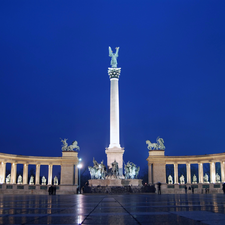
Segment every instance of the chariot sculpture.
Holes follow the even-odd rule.
[[[62,144],[63,143],[62,147],[62,151],[74,151],[74,149],[79,150],[80,150],[80,146],[79,148],[78,143],[77,141],[73,141],[72,143],[73,144],[68,146],[67,140],[69,139],[64,139],[66,138],[62,139],[61,140]]]
[[[146,147],[150,150],[165,150],[164,140],[162,138],[158,137],[156,140],[157,143],[151,143],[151,142],[150,140],[146,140],[146,144],[149,145]]]

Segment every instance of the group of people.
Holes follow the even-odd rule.
[[[50,196],[51,195],[56,195],[56,186],[50,186],[48,190]]]

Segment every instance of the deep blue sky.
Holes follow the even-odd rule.
[[[166,155],[182,155],[207,154],[224,152],[225,104],[225,26],[225,1],[192,0],[188,1],[149,1],[57,1],[0,1],[0,8],[0,114],[0,140],[1,152],[15,154],[45,156],[61,156],[61,145],[60,138],[68,138],[69,144],[76,139],[81,149],[79,154],[86,166],[92,165],[92,158],[106,162],[105,149],[109,144],[110,81],[107,72],[110,62],[108,47],[120,47],[118,66],[122,68],[119,84],[120,88],[120,116],[121,146],[125,148],[124,161],[130,160],[142,167],[147,166],[148,149],[144,141],[148,139],[155,143],[157,136],[164,138],[166,149]]]

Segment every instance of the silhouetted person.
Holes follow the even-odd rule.
[[[223,188],[222,188],[225,195],[225,183],[223,183]]]
[[[192,188],[192,194],[194,194],[194,187],[192,185],[191,190]]]
[[[50,196],[51,195],[53,194],[53,188],[54,187],[50,186],[48,191]]]
[[[187,194],[187,186],[185,184],[185,194]]]
[[[157,183],[158,187],[158,196],[160,194],[161,196],[161,183],[159,182]]]

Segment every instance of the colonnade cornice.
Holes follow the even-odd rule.
[[[0,153],[0,161],[6,163],[24,164],[31,165],[35,164],[36,165],[61,165],[64,163],[73,163],[77,164],[78,162],[78,158],[76,157],[54,157],[36,156],[30,156],[16,155],[12,154]]]

